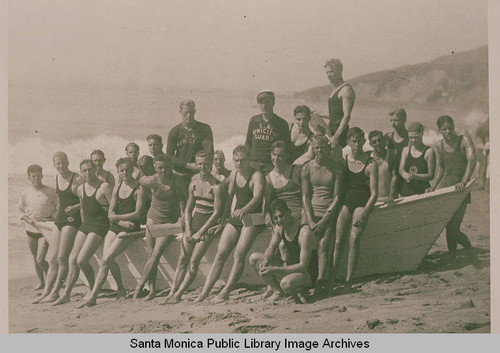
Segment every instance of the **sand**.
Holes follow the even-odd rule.
[[[98,298],[98,305],[92,308],[76,309],[87,288],[81,284],[75,287],[70,303],[57,307],[52,307],[48,304],[30,304],[40,294],[33,291],[35,278],[14,278],[9,281],[9,325],[11,333],[111,333],[120,332],[225,333],[285,333],[289,332],[348,333],[373,333],[490,332],[490,278],[489,195],[487,191],[474,190],[462,227],[476,249],[481,263],[479,268],[470,265],[463,250],[458,250],[458,262],[452,267],[447,264],[446,241],[443,233],[439,238],[417,271],[401,274],[394,274],[365,278],[356,283],[354,293],[342,294],[307,304],[297,304],[287,299],[273,304],[259,299],[264,286],[241,286],[232,293],[228,303],[215,305],[203,304],[196,305],[191,302],[196,296],[196,290],[186,294],[183,302],[173,305],[160,305],[164,300],[165,293],[151,301],[127,299],[116,300],[112,292],[104,293]]]

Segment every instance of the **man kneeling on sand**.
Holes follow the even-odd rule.
[[[266,281],[268,287],[264,295],[272,300],[278,299],[286,294],[296,294],[302,302],[306,301],[308,289],[313,287],[316,281],[318,268],[317,263],[317,240],[309,227],[302,227],[300,220],[291,215],[285,201],[276,198],[271,204],[271,212],[274,222],[274,226],[271,241],[264,253],[253,253],[249,259],[250,264],[255,267],[260,276]],[[275,255],[279,245],[281,258]]]

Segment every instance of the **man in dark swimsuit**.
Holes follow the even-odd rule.
[[[183,201],[187,202],[189,184],[192,176],[198,172],[195,161],[195,155],[198,151],[205,150],[209,155],[213,155],[214,150],[212,129],[209,125],[195,120],[195,116],[196,110],[194,101],[187,99],[180,101],[179,111],[182,118],[182,122],[170,130],[167,142],[166,153],[171,159],[174,170],[174,176],[176,185],[179,189]]]
[[[305,154],[309,151],[310,143],[313,133],[310,128],[311,116],[311,112],[308,106],[302,105],[298,105],[294,110],[295,123],[292,123],[290,130],[291,144],[291,159],[292,163]]]
[[[108,212],[108,217],[111,224],[108,232],[104,240],[103,253],[99,270],[97,274],[95,284],[88,299],[78,306],[78,308],[96,305],[96,300],[100,290],[106,280],[109,270],[114,277],[117,287],[117,298],[125,297],[125,289],[122,282],[121,273],[118,264],[114,261],[115,257],[122,253],[136,238],[128,236],[120,237],[140,230],[140,218],[142,214],[143,200],[143,191],[137,179],[133,177],[133,171],[132,160],[128,158],[120,158],[115,165],[121,182],[114,188]]]
[[[305,216],[303,220],[304,226],[308,231],[312,231],[318,237],[318,275],[315,292],[315,295],[321,296],[326,295],[329,288],[329,280],[332,261],[332,257],[335,226],[341,204],[340,193],[344,186],[344,181],[345,171],[340,162],[332,157],[327,137],[323,135],[315,135],[311,140],[311,144],[314,155],[314,159],[309,161],[302,167],[301,178],[303,204]]]
[[[288,124],[285,120],[276,115],[273,111],[275,103],[275,96],[273,92],[269,90],[263,90],[257,94],[256,99],[262,113],[251,117],[248,127],[245,144],[248,148],[250,152],[250,166],[254,169],[261,171],[264,175],[274,168],[270,159],[271,145],[276,141],[283,141],[290,149],[291,143]]]
[[[329,81],[332,85],[333,90],[328,100],[329,116],[329,126],[330,130],[328,134],[331,146],[334,150],[334,158],[340,159],[341,155],[341,149],[346,146],[346,138],[352,111],[355,100],[355,93],[351,85],[345,82],[342,76],[343,66],[340,60],[336,59],[329,59],[324,66]]]
[[[458,135],[455,131],[454,122],[452,118],[448,116],[440,116],[436,122],[443,139],[436,145],[438,170],[435,181],[436,186],[430,189],[430,191],[437,189],[451,186],[455,186],[456,192],[462,192],[473,174],[476,163],[474,146],[469,136],[465,135]],[[470,192],[451,219],[446,228],[446,237],[451,264],[456,260],[456,255],[457,243],[461,245],[467,252],[469,258],[473,265],[477,265],[477,259],[467,235],[463,233],[460,229],[461,224],[466,211],[467,204],[471,202]]]
[[[111,198],[113,187],[109,184],[97,178],[95,165],[92,161],[87,159],[80,162],[80,171],[86,182],[78,187],[77,191],[81,204],[82,223],[76,236],[72,250],[69,259],[69,273],[66,282],[66,286],[63,295],[52,305],[58,305],[66,303],[70,301],[70,295],[79,275],[81,269],[88,282],[90,290],[94,285],[94,272],[89,262],[91,257],[103,242],[109,228],[109,222],[107,213]],[[91,295],[89,291],[86,295]]]
[[[109,184],[113,187],[115,184],[115,179],[112,173],[111,172],[104,169],[103,166],[106,160],[103,150],[98,149],[96,150],[95,150],[91,153],[90,157],[92,161],[96,167],[96,172],[97,178]]]
[[[131,160],[133,168],[132,176],[137,180],[138,180],[144,175],[140,169],[137,164],[140,151],[139,147],[136,143],[132,142],[131,142],[126,145],[125,150],[127,158]]]
[[[348,143],[352,152],[346,156],[346,188],[342,203],[342,208],[337,222],[335,248],[333,258],[333,262],[332,281],[335,281],[342,258],[345,243],[349,240],[349,246],[347,272],[345,283],[345,288],[349,290],[352,284],[352,281],[360,254],[360,246],[361,236],[366,226],[369,216],[378,197],[378,166],[371,157],[371,153],[362,151],[365,142],[364,133],[359,127],[352,127],[347,134]]]
[[[401,158],[401,154],[404,147],[408,146],[408,132],[405,125],[406,124],[407,116],[405,109],[401,108],[390,112],[389,114],[392,127],[394,131],[385,135],[387,142],[387,148],[396,151],[396,170],[399,170],[399,165]],[[398,197],[401,192],[404,180],[397,172],[395,189]]]
[[[270,243],[264,253],[253,253],[249,259],[250,264],[255,267],[260,276],[268,283],[268,290],[264,293],[264,297],[270,296],[270,300],[278,299],[285,294],[298,294],[301,301],[305,301],[307,290],[315,285],[318,268],[317,263],[317,240],[308,227],[301,226],[300,220],[292,216],[284,200],[274,199],[270,207],[274,223],[273,231]],[[277,258],[276,253],[279,247],[281,257]]]

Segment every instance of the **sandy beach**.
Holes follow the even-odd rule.
[[[462,227],[476,249],[481,264],[478,269],[469,264],[462,249],[458,251],[458,261],[454,267],[447,266],[446,240],[443,233],[432,248],[417,271],[364,278],[356,283],[354,293],[337,295],[308,304],[297,304],[286,298],[275,304],[260,300],[264,287],[242,285],[232,293],[228,303],[217,305],[202,304],[197,306],[190,302],[196,297],[196,290],[187,293],[181,303],[173,305],[162,305],[166,291],[150,302],[128,299],[116,300],[113,292],[102,293],[98,300],[98,305],[92,308],[76,309],[87,289],[82,283],[75,288],[70,303],[54,308],[47,304],[30,304],[40,292],[33,292],[35,281],[33,277],[11,278],[9,282],[9,325],[11,333],[121,333],[136,332],[209,333],[286,333],[290,332],[353,333],[399,333],[490,332],[490,280],[489,193],[483,190],[474,190]],[[221,288],[221,281],[212,296]]]

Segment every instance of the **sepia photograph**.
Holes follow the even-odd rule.
[[[268,1],[134,0],[77,2],[17,0],[8,2],[8,187],[7,204],[8,250],[8,329],[10,333],[270,333],[491,333],[490,238],[490,157],[488,11],[487,0]]]

